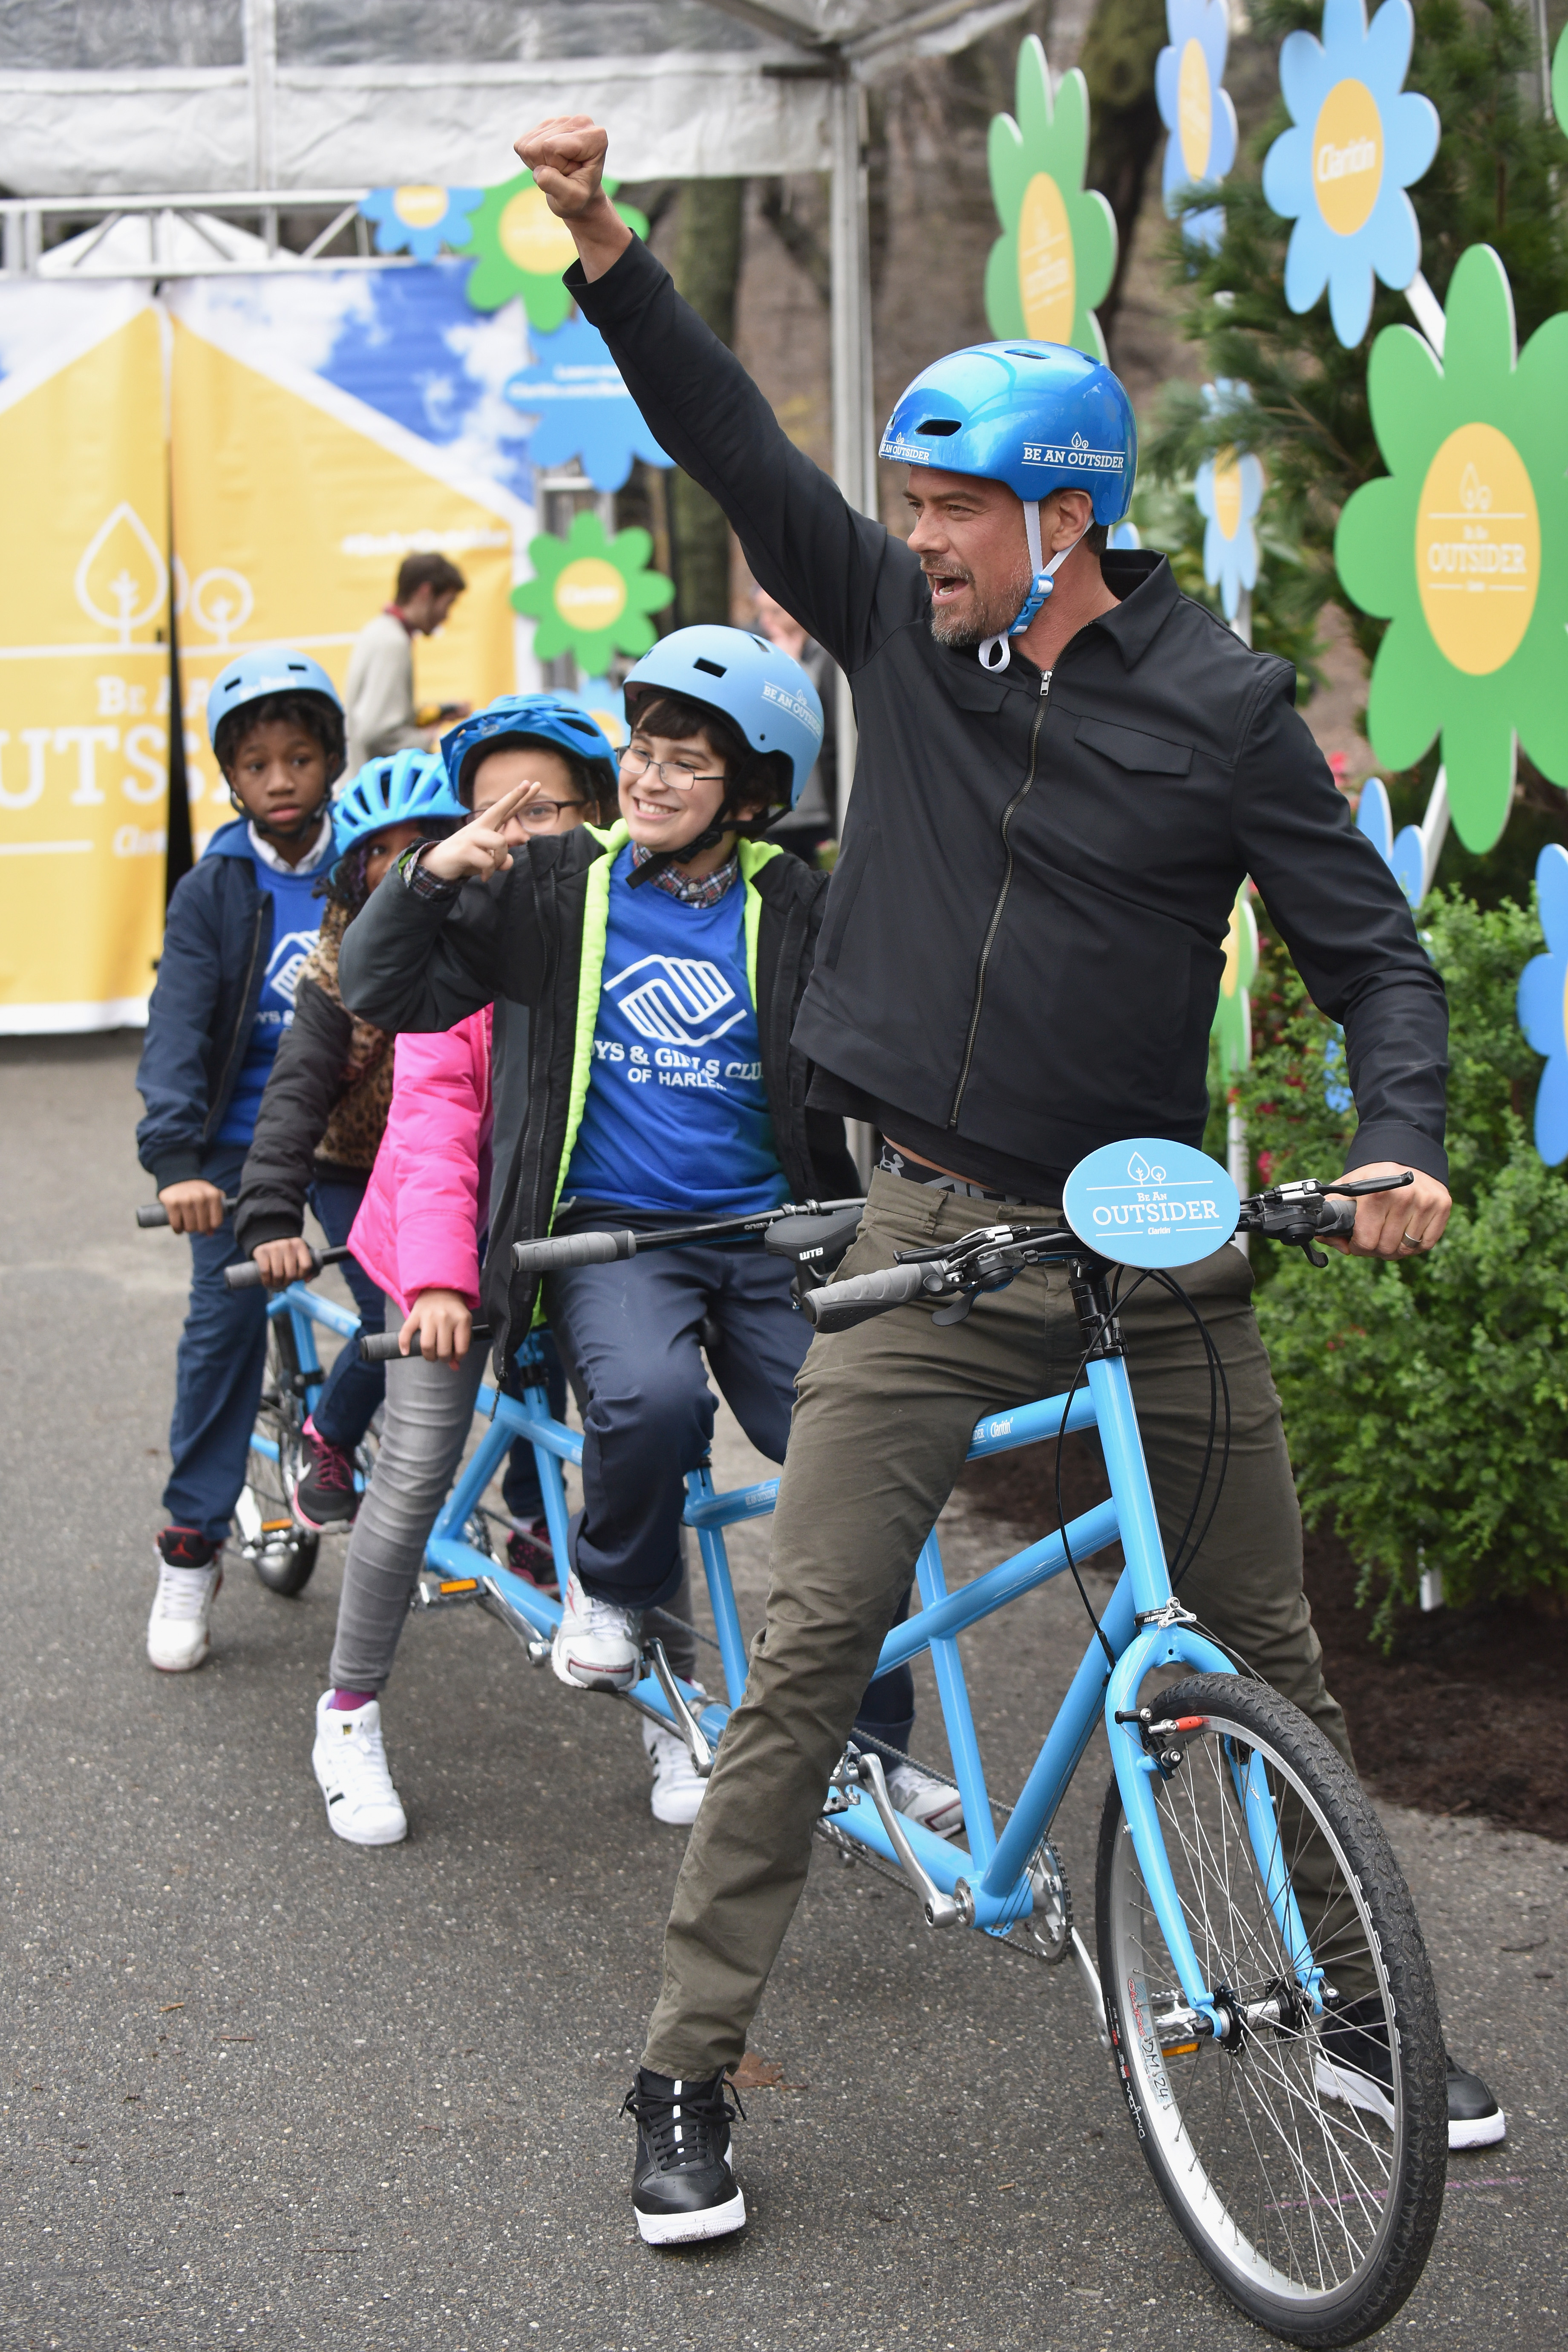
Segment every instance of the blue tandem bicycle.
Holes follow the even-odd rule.
[[[947,1841],[892,1809],[880,1757],[850,1745],[831,1780],[818,1829],[843,1854],[888,1868],[912,1890],[931,1928],[973,1930],[1050,1964],[1077,1961],[1143,2153],[1179,2229],[1228,2296],[1268,2331],[1305,2346],[1352,2344],[1384,2325],[1416,2284],[1436,2233],[1446,2179],[1447,2099],[1433,1979],[1411,1898],[1378,1817],[1348,1767],[1309,1720],[1206,1635],[1172,1588],[1116,1315],[1125,1276],[1163,1281],[1239,1229],[1304,1248],[1351,1230],[1354,1193],[1410,1179],[1277,1187],[1241,1202],[1216,1164],[1173,1144],[1110,1147],[1074,1171],[1062,1226],[992,1225],[864,1276],[822,1282],[852,1239],[859,1204],[794,1208],[722,1226],[796,1261],[801,1307],[822,1333],[918,1302],[952,1319],[1028,1265],[1066,1267],[1079,1312],[1084,1353],[1068,1391],[979,1422],[971,1460],[1089,1430],[1099,1433],[1111,1497],[956,1590],[949,1589],[934,1529],[915,1565],[921,1611],[887,1635],[878,1671],[931,1654],[968,1843]],[[1126,1566],[1012,1807],[989,1793],[958,1645],[965,1629],[1120,1540]],[[480,1391],[491,1421],[435,1525],[416,1607],[478,1600],[545,1663],[561,1609],[476,1542],[481,1498],[515,1437],[534,1446],[556,1558],[567,1556],[563,1465],[581,1463],[582,1436],[550,1415],[536,1343],[518,1356],[520,1397]],[[685,1519],[700,1549],[723,1675],[723,1702],[676,1676],[657,1637],[625,1702],[681,1735],[705,1776],[746,1680],[746,1651],[730,1575],[724,1530],[773,1511],[777,1480],[721,1494],[706,1465],[687,1474]],[[1092,1955],[1074,1919],[1067,1875],[1049,1832],[1070,1779],[1102,1721],[1113,1766],[1098,1841]],[[538,1274],[720,1234],[710,1227],[659,1235],[602,1232],[516,1245],[518,1267]],[[1217,1405],[1224,1372],[1208,1351]]]

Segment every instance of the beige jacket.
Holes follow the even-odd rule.
[[[348,749],[347,774],[351,779],[366,761],[408,747],[427,748],[430,733],[416,725],[412,639],[399,619],[389,611],[378,614],[362,630],[351,655],[345,695]]]

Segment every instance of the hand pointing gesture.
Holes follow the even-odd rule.
[[[518,782],[454,834],[426,848],[422,860],[423,870],[437,879],[451,883],[488,878],[510,867],[512,845],[505,836],[509,818],[543,790],[538,782]]]

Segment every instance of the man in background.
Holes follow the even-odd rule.
[[[802,665],[816,688],[823,705],[825,726],[820,755],[795,806],[770,829],[769,837],[812,864],[817,845],[836,834],[837,823],[837,789],[836,697],[837,667],[831,657],[774,597],[756,587],[752,598],[755,629]]]
[[[416,635],[435,635],[467,586],[464,575],[449,559],[434,551],[406,555],[399,567],[394,600],[361,631],[351,656],[345,697],[348,734],[347,774],[352,778],[367,761],[408,747],[431,749],[438,729],[468,715],[472,704],[444,704],[422,711],[416,706],[412,646]]]

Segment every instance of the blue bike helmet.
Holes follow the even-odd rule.
[[[404,824],[439,820],[466,821],[468,814],[451,785],[440,755],[410,748],[366,761],[335,803],[332,813],[336,850],[340,857],[378,832]]]
[[[209,739],[216,751],[217,729],[221,721],[247,704],[279,694],[312,696],[326,702],[342,723],[342,704],[327,671],[310,656],[286,647],[271,647],[243,654],[220,672],[209,693],[206,712]]]
[[[1032,572],[1030,592],[1005,637],[988,639],[979,649],[983,666],[999,670],[1008,666],[1007,638],[1023,634],[1052,592],[1055,572],[1072,548],[1043,560],[1038,502],[1058,488],[1072,487],[1090,492],[1094,522],[1111,527],[1129,510],[1137,464],[1137,425],[1125,390],[1109,367],[1068,346],[1023,340],[970,347],[947,355],[919,374],[899,400],[880,443],[881,457],[1003,481],[1022,500]]]
[[[460,799],[468,763],[501,738],[524,738],[553,746],[587,767],[602,796],[615,797],[617,768],[616,752],[600,728],[577,700],[563,695],[541,693],[530,695],[503,695],[459,724],[441,740],[440,751],[454,795]]]
[[[802,665],[771,641],[752,632],[719,625],[695,625],[665,635],[634,666],[624,682],[627,720],[636,726],[637,704],[656,689],[711,707],[727,717],[754,752],[782,754],[789,766],[789,806],[796,803],[821,751],[824,725],[822,701]]]

